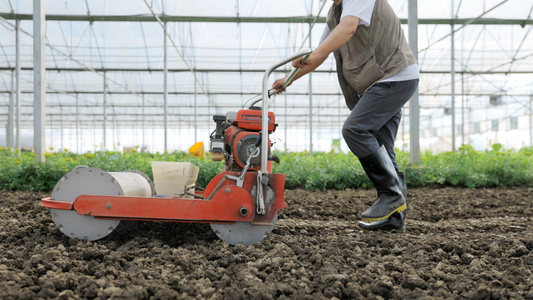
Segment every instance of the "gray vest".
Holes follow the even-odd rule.
[[[385,79],[397,73],[412,64],[417,62],[410,49],[403,32],[400,21],[386,0],[376,0],[370,26],[358,26],[354,35],[347,43],[334,52],[339,82],[349,109],[353,109],[357,103],[361,95],[378,81]],[[342,1],[339,5],[333,4],[327,16],[327,24],[331,32],[340,22],[342,10]]]

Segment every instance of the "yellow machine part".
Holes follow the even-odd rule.
[[[201,158],[205,157],[205,153],[204,146],[203,142],[200,142],[196,143],[192,146],[189,149],[189,154],[192,156],[203,157]]]

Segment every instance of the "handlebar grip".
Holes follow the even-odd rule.
[[[299,68],[294,68],[289,75],[282,85],[278,90],[280,90],[286,88],[287,86],[292,80],[299,70]],[[311,53],[309,53],[303,56],[302,63],[306,64],[305,63],[309,57],[310,57]]]

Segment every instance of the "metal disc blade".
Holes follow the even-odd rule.
[[[83,216],[78,214],[74,211],[70,211],[55,209],[50,209],[52,218],[57,227],[66,235],[72,238],[91,241],[101,239],[113,232],[120,223],[120,220],[106,220],[96,219],[90,216]]]
[[[122,189],[119,183],[109,173],[97,168],[82,166],[78,166],[61,178],[55,186],[51,196],[55,200],[72,203],[79,195],[123,195]],[[109,220],[95,219],[94,217],[81,215],[73,211],[54,209],[50,209],[52,219],[58,228],[66,235],[73,238],[92,241],[101,239],[113,232],[120,223],[120,220]]]
[[[211,223],[210,225],[212,229],[219,238],[223,240],[229,244],[234,245],[241,243],[246,246],[254,244],[259,242],[263,240],[273,229],[277,220],[277,214],[273,220],[273,225],[253,225],[247,222],[236,222],[232,224],[221,224]]]

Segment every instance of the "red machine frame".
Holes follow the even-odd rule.
[[[272,202],[268,203],[267,214],[262,215],[256,214],[253,206],[254,200],[249,192],[257,182],[257,172],[246,173],[242,187],[235,185],[235,180],[229,179],[227,175],[238,177],[240,173],[227,171],[220,173],[211,180],[204,192],[195,193],[196,199],[147,197],[86,195],[79,195],[74,202],[63,202],[54,200],[49,197],[41,200],[41,205],[51,209],[74,210],[80,215],[91,216],[97,219],[132,220],[145,221],[180,222],[214,223],[237,222],[249,222],[254,225],[273,225],[273,219],[279,210],[287,207],[284,197],[285,174],[265,174],[268,178],[274,194]]]
[[[239,243],[241,235],[249,243],[254,243],[262,239],[265,233],[270,232],[276,221],[278,211],[288,206],[284,200],[285,174],[272,174],[272,160],[279,162],[276,157],[269,158],[270,146],[269,134],[275,130],[276,126],[274,113],[268,111],[268,100],[270,96],[268,86],[268,77],[277,68],[303,55],[309,55],[310,51],[302,51],[268,68],[263,77],[262,110],[243,109],[236,113],[237,127],[254,132],[246,134],[258,136],[255,147],[260,146],[257,153],[262,153],[260,165],[250,166],[252,152],[246,162],[239,160],[241,171],[224,171],[215,176],[209,183],[203,192],[195,192],[192,199],[176,197],[154,197],[95,195],[79,195],[72,202],[58,201],[50,197],[41,199],[41,205],[49,209],[73,211],[80,215],[105,220],[120,220],[178,222],[211,223],[215,226],[228,224],[231,226],[218,231],[227,231],[231,237],[220,237],[232,243]],[[241,232],[231,236],[234,231],[231,227],[236,222],[240,224],[262,225],[258,227],[252,226],[243,228],[252,235],[256,234],[258,239],[251,239]],[[224,117],[215,120],[219,131]],[[296,68],[290,75],[286,85],[296,73]],[[216,142],[220,150],[224,150],[218,139]],[[253,230],[251,228],[262,228],[267,229]],[[241,131],[235,131],[235,137]],[[79,224],[75,219],[72,224]],[[235,149],[238,145],[230,145]],[[243,226],[236,226],[239,230]]]

